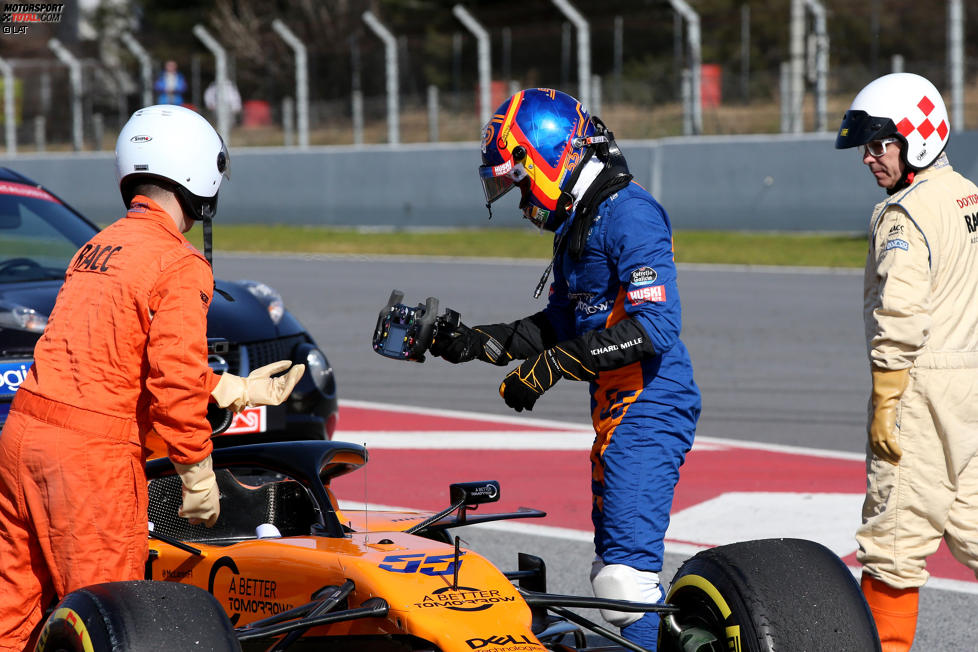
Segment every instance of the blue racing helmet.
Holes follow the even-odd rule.
[[[524,216],[539,228],[547,227],[550,214],[557,210],[561,196],[569,192],[574,171],[584,160],[587,149],[603,138],[594,138],[595,127],[588,113],[574,97],[553,89],[531,89],[517,92],[499,107],[483,130],[482,145],[483,164],[479,170],[488,206],[504,195],[516,185],[521,189],[520,208]]]

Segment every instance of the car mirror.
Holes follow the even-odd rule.
[[[484,481],[482,482],[474,482],[456,483],[450,485],[450,500],[453,505],[461,503],[465,505],[474,505],[499,501],[500,492],[500,486],[498,481]]]

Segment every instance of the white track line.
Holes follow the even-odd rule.
[[[539,428],[551,428],[552,432],[543,433],[523,430],[399,432],[338,431],[336,439],[358,443],[366,442],[369,448],[427,449],[432,448],[448,449],[569,450],[589,450],[594,433],[590,425],[549,420],[506,416],[375,402],[341,399],[340,406],[403,412],[415,414],[493,422]],[[735,447],[835,459],[864,460],[863,454],[721,438],[697,437],[695,450]],[[581,543],[592,543],[593,532],[511,521],[501,521],[468,526],[518,534],[545,537]],[[931,577],[926,584],[927,588],[978,595],[978,583]],[[687,557],[709,547],[667,540],[665,553]],[[416,511],[412,508],[359,503],[341,500],[339,508],[347,510]],[[861,568],[849,566],[850,571],[858,578]]]
[[[477,450],[481,449],[518,450],[590,450],[593,439],[593,430],[590,424],[573,423],[550,420],[391,404],[387,403],[341,399],[339,426],[335,436],[336,440],[367,444],[367,448]],[[490,430],[437,431],[348,431],[343,429],[342,406],[479,421],[518,425],[527,428],[546,428],[552,432],[540,432],[532,430],[494,428]],[[694,450],[714,450],[734,447],[817,457],[860,461],[864,459],[863,454],[713,437],[697,437]]]

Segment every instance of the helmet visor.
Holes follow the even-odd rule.
[[[223,139],[218,134],[221,144],[221,148],[216,161],[218,171],[225,179],[230,180],[231,176],[231,161],[227,146]]]
[[[898,130],[890,118],[870,116],[865,110],[850,110],[845,112],[835,143],[835,149],[845,149],[863,145],[871,141],[880,140],[897,134]]]
[[[527,173],[522,163],[513,164],[511,159],[499,165],[483,165],[478,168],[487,203],[491,204],[511,190],[517,184],[527,178]]]

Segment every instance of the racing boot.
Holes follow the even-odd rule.
[[[915,587],[902,589],[893,588],[883,582],[864,573],[861,579],[861,587],[874,618],[882,645],[882,652],[907,652],[911,649],[914,638],[918,614],[918,605],[919,589]]]

